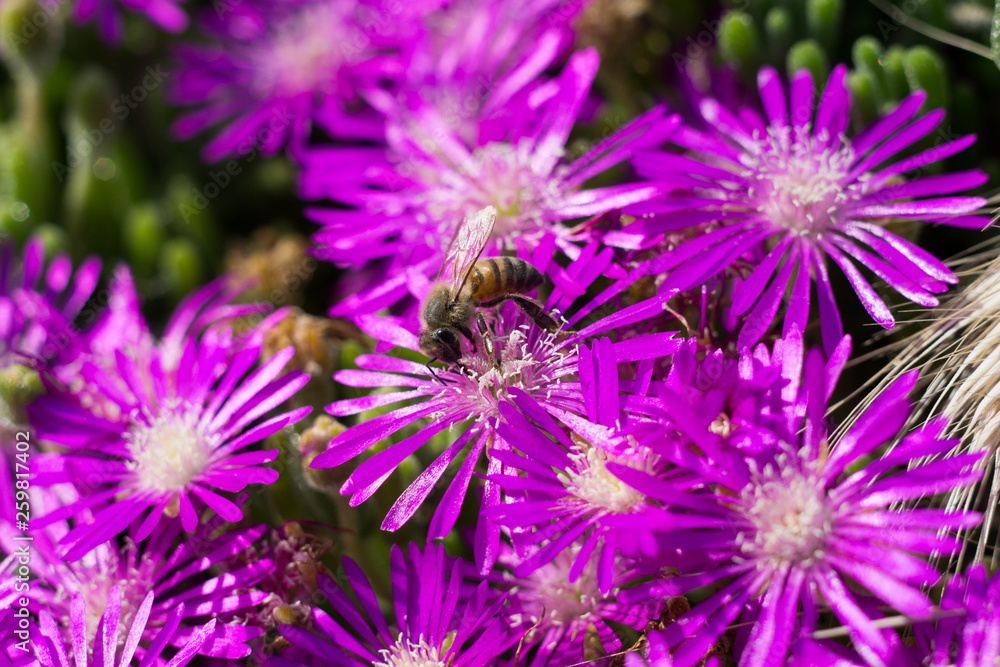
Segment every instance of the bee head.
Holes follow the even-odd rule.
[[[426,328],[431,329],[435,329],[442,325],[446,325],[451,319],[451,294],[447,285],[436,285],[425,300],[421,310],[422,325]]]
[[[438,359],[450,364],[457,364],[462,355],[460,338],[457,330],[451,327],[442,327],[428,331],[424,331],[420,334],[418,342],[419,348],[424,354],[432,359]]]

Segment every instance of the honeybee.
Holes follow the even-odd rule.
[[[559,323],[543,309],[541,304],[524,295],[540,285],[544,279],[538,269],[522,259],[506,257],[479,259],[492,234],[498,212],[490,205],[463,222],[456,231],[448,250],[437,281],[424,302],[421,311],[421,331],[418,342],[421,351],[430,358],[429,364],[439,360],[451,365],[461,366],[462,349],[460,335],[469,340],[475,353],[475,344],[471,324],[475,320],[495,369],[499,366],[493,340],[480,309],[493,308],[510,299],[542,328],[553,333],[560,329]],[[447,281],[441,281],[441,274],[450,266],[450,275]]]

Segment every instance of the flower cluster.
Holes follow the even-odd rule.
[[[827,257],[841,269],[871,317],[888,329],[895,324],[889,308],[857,267],[858,263],[907,299],[922,306],[937,306],[935,295],[959,280],[941,261],[885,227],[889,219],[915,220],[981,229],[989,225],[989,217],[972,215],[986,200],[953,194],[984,184],[988,177],[978,169],[946,175],[920,174],[924,168],[972,145],[975,136],[959,137],[894,161],[898,154],[918,143],[940,125],[944,112],[938,109],[917,117],[926,97],[920,90],[905,99],[890,113],[852,139],[843,135],[851,118],[845,66],[835,67],[815,105],[816,91],[808,68],[796,72],[787,93],[776,71],[764,67],[757,78],[764,115],[750,107],[731,110],[711,98],[701,100],[697,108],[706,129],[686,126],[673,133],[669,143],[689,152],[643,151],[634,162],[641,174],[671,190],[667,198],[629,209],[641,217],[641,232],[650,239],[679,234],[674,251],[643,262],[634,275],[668,274],[662,288],[690,289],[699,286],[726,267],[750,259],[745,278],[731,293],[734,314],[750,313],[739,339],[740,347],[753,345],[767,332],[787,291],[783,333],[786,337],[794,326],[803,331],[809,317],[811,282],[815,280],[824,345],[830,352],[843,333],[828,273]]]
[[[455,665],[460,667],[488,664],[511,643],[506,625],[497,613],[502,601],[489,602],[489,590],[485,581],[473,586],[462,574],[462,563],[447,557],[441,547],[428,546],[423,551],[412,543],[406,552],[394,545],[391,557],[395,622],[390,627],[377,603],[375,592],[360,567],[347,557],[343,561],[347,590],[325,577],[319,580],[319,589],[333,608],[336,618],[320,609],[313,610],[313,620],[320,634],[309,633],[298,626],[289,625],[280,627],[282,635],[295,644],[296,650],[274,661],[278,665],[308,665],[334,657],[333,663],[360,667],[368,665]],[[357,603],[347,594],[348,589],[357,599]],[[361,639],[352,638],[351,633],[357,633]]]
[[[945,112],[925,109],[926,92],[906,95],[868,126],[855,128],[847,66],[834,66],[820,91],[809,69],[757,72],[758,104],[740,105],[697,92],[689,115],[650,101],[629,120],[610,113],[599,94],[603,52],[577,38],[580,14],[612,11],[600,0],[244,0],[217,4],[197,18],[198,36],[176,46],[167,98],[178,107],[176,139],[217,131],[202,150],[206,161],[287,154],[315,231],[309,253],[336,266],[336,281],[318,307],[350,321],[326,321],[273,306],[311,302],[278,284],[288,261],[266,262],[272,304],[249,302],[250,285],[227,274],[186,294],[159,329],[142,312],[143,274],[119,265],[103,291],[98,260],[47,259],[43,242],[0,242],[0,487],[0,657],[18,665],[219,665],[242,659],[252,664],[393,667],[567,667],[594,662],[640,667],[842,665],[995,665],[1000,657],[1000,580],[987,569],[994,526],[984,521],[971,489],[997,487],[990,445],[968,446],[920,397],[916,370],[894,376],[840,424],[834,397],[852,355],[831,261],[878,325],[892,329],[896,319],[873,277],[913,304],[931,308],[959,276],[913,238],[914,222],[983,229],[983,170],[944,172],[940,163],[972,145],[971,135],[931,144]],[[187,25],[176,0],[123,1],[170,31]],[[119,15],[113,0],[76,3],[115,37]],[[970,556],[965,538],[979,531],[978,550]],[[940,497],[971,499],[961,510]]]
[[[107,306],[79,329],[74,321],[96,285],[100,265],[90,259],[74,273],[67,257],[57,257],[46,265],[41,243],[31,242],[18,262],[7,243],[0,272],[8,291],[5,301],[24,305],[10,321],[8,363],[31,368],[40,376],[39,396],[15,416],[27,423],[8,423],[2,431],[3,452],[10,462],[3,475],[6,502],[0,518],[0,550],[7,555],[0,595],[4,609],[19,609],[31,615],[12,617],[18,641],[4,645],[5,654],[19,665],[26,652],[42,664],[68,665],[67,655],[92,656],[99,664],[127,663],[184,665],[198,655],[232,660],[248,656],[267,625],[257,611],[272,595],[256,587],[274,572],[276,559],[250,555],[250,546],[266,532],[264,526],[218,535],[219,527],[242,518],[247,495],[226,498],[252,484],[272,484],[280,474],[267,464],[277,459],[278,449],[261,449],[259,444],[303,418],[312,407],[274,412],[307,382],[306,373],[281,371],[295,351],[289,347],[260,363],[263,335],[284,315],[265,305],[233,303],[245,286],[232,286],[225,277],[188,296],[176,309],[162,336],[154,336],[146,323],[129,270],[119,267],[107,293]]]
[[[72,327],[74,320],[84,307],[97,285],[101,267],[100,260],[90,257],[74,271],[70,258],[63,253],[46,262],[44,243],[40,238],[33,238],[27,243],[19,257],[13,243],[8,239],[0,243],[0,370],[15,364],[43,366],[72,341]]]
[[[276,459],[277,449],[255,451],[248,448],[304,417],[311,409],[305,406],[259,422],[261,418],[293,396],[308,380],[306,373],[280,373],[295,351],[288,347],[254,370],[263,345],[261,328],[238,334],[225,325],[224,300],[231,296],[221,281],[188,298],[177,310],[161,342],[148,347],[116,348],[110,358],[84,354],[75,363],[73,386],[47,380],[48,392],[28,408],[42,439],[64,446],[66,451],[39,456],[47,484],[74,483],[82,498],[41,519],[39,525],[78,514],[83,509],[95,512],[91,521],[79,521],[60,541],[69,548],[65,557],[73,561],[142,519],[136,538],[141,541],[151,534],[164,516],[178,518],[188,533],[199,525],[198,512],[206,505],[228,521],[240,521],[244,515],[238,506],[212,489],[238,493],[249,483],[273,484],[279,473],[263,465]]]

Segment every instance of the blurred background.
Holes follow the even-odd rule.
[[[203,0],[184,5],[193,19],[184,34],[167,33],[139,14],[125,13],[121,43],[108,45],[93,24],[75,25],[66,6],[44,0],[2,0],[3,63],[0,84],[0,232],[22,240],[40,233],[51,247],[68,249],[76,261],[91,253],[103,257],[106,276],[118,262],[129,262],[151,315],[164,315],[185,293],[229,268],[252,272],[279,271],[292,255],[301,254],[314,227],[301,214],[305,204],[296,196],[295,165],[286,156],[267,159],[253,152],[238,159],[238,173],[227,172],[226,163],[204,164],[199,153],[209,136],[179,142],[169,128],[179,111],[164,101],[177,43],[203,40],[197,29],[199,16],[214,14],[216,6]],[[577,129],[580,148],[661,100],[684,112],[692,90],[753,101],[757,68],[769,63],[785,73],[807,66],[821,82],[835,63],[849,64],[855,132],[917,87],[928,91],[927,108],[945,107],[949,114],[941,127],[914,150],[971,132],[980,136],[973,148],[933,167],[949,171],[977,167],[989,172],[994,189],[1000,180],[1000,69],[987,58],[924,36],[904,23],[913,22],[988,47],[995,6],[987,0],[906,0],[902,22],[868,1],[856,0],[745,0],[723,3],[676,0],[595,0],[577,22],[579,46],[596,45],[603,57],[592,124]],[[325,287],[336,278],[333,266],[313,264],[286,297],[322,315],[329,304]],[[983,234],[940,227],[927,230],[921,242],[941,257],[952,256],[983,240]],[[851,298],[842,299],[845,309],[856,305],[859,323],[867,320]]]

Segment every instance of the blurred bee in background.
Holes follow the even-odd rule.
[[[470,341],[474,353],[476,346],[471,326],[474,319],[483,339],[486,350],[495,368],[499,369],[494,341],[480,309],[494,308],[509,300],[514,302],[542,329],[554,333],[560,329],[560,324],[536,301],[524,295],[542,284],[544,278],[537,268],[519,258],[503,257],[479,259],[493,232],[497,213],[495,207],[489,206],[461,224],[453,237],[437,280],[421,307],[421,331],[418,342],[422,352],[430,358],[428,365],[438,360],[461,367],[462,352],[460,334]],[[447,282],[440,279],[446,268],[451,268]]]

